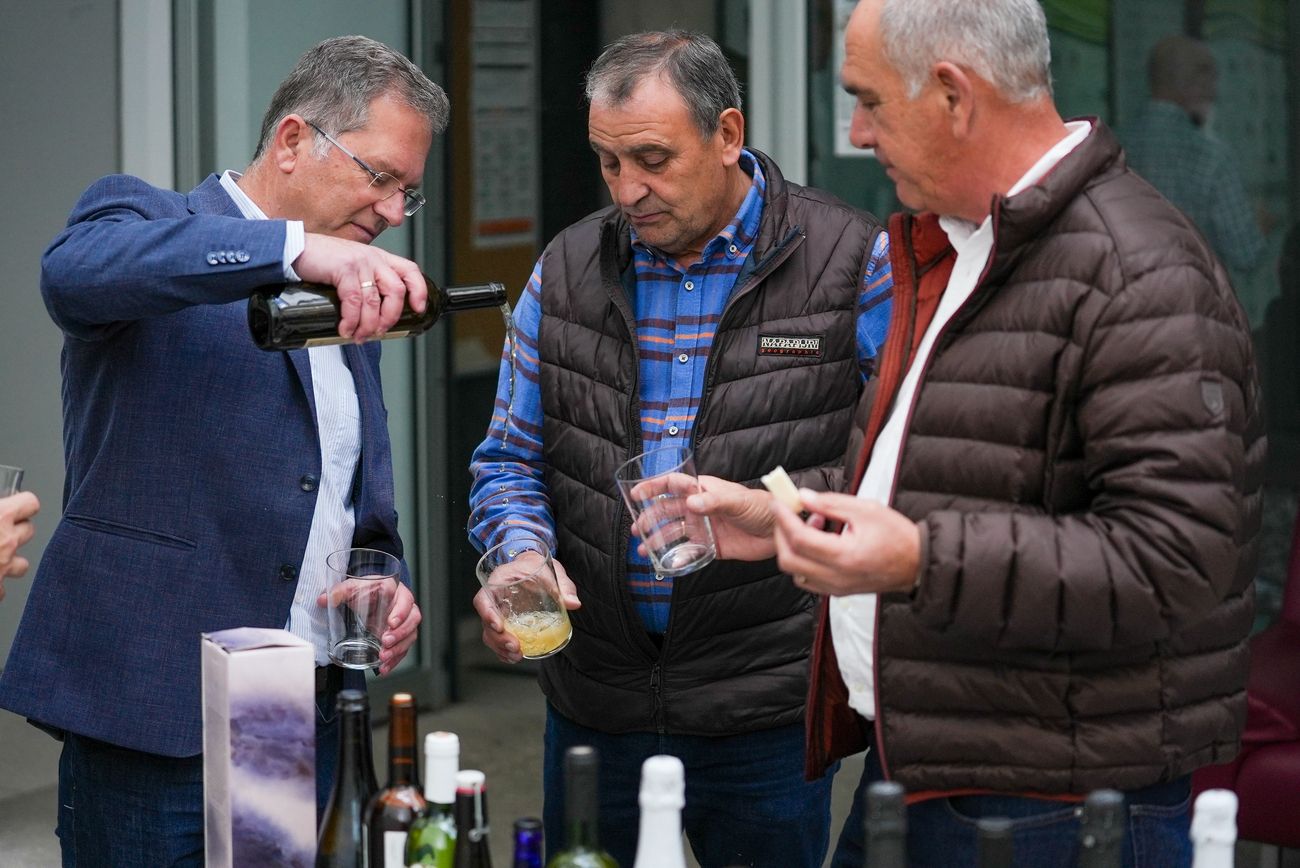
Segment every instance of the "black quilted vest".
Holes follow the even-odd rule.
[[[588,216],[559,234],[543,253],[539,350],[547,481],[557,526],[559,559],[577,586],[583,606],[573,614],[575,636],[565,651],[541,664],[541,687],[560,713],[588,727],[610,732],[652,731],[702,735],[734,734],[796,723],[802,719],[814,619],[813,603],[773,562],[719,562],[675,580],[669,625],[660,647],[646,634],[624,581],[630,518],[614,483],[615,469],[641,449],[637,348],[631,295],[636,289],[627,225],[613,207]],[[879,225],[873,218],[822,192],[786,183],[773,162],[755,151],[767,181],[767,194],[757,241],[722,316],[712,348],[692,442],[698,472],[750,484],[779,463],[806,486],[826,489],[837,472],[862,384],[856,357],[855,314],[860,283]],[[821,356],[759,355],[759,335],[821,336]]]

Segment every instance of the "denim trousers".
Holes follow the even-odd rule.
[[[123,868],[204,865],[203,755],[177,758],[136,751],[67,732],[59,761],[57,834],[60,841],[63,868]],[[319,820],[332,785],[340,735],[334,702],[342,680],[332,677],[328,687],[317,695],[316,757],[317,815]]]
[[[563,767],[565,750],[574,745],[591,745],[599,755],[599,833],[601,846],[621,865],[631,866],[635,858],[639,826],[639,793],[641,765],[651,755],[666,754],[678,757],[684,763],[686,793],[681,822],[701,868],[750,865],[759,868],[821,868],[829,844],[831,780],[836,769],[832,769],[820,780],[809,784],[803,777],[804,735],[803,724],[723,737],[690,736],[650,733],[609,734],[590,729],[563,717],[548,705],[543,770],[545,836],[548,858],[563,846],[565,840]]]
[[[972,795],[947,798],[934,798],[910,805],[907,810],[907,854],[910,868],[974,868],[978,865],[977,822],[984,817],[1005,817],[1012,820],[1014,865],[1032,868],[1075,868],[1079,858],[1078,838],[1081,808],[1079,803],[1001,795]],[[1128,812],[1123,849],[1124,868],[1185,868],[1191,864],[1190,825],[1190,775],[1175,780],[1124,793]],[[832,868],[858,868],[865,864],[864,828],[866,789],[873,782],[884,779],[873,738],[853,800],[851,811],[842,830],[832,862]]]

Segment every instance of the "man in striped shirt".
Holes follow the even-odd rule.
[[[678,579],[659,576],[638,549],[614,483],[614,468],[637,453],[668,445],[691,446],[701,473],[751,481],[780,462],[806,484],[823,489],[848,432],[851,410],[885,334],[892,285],[886,239],[875,220],[826,194],[788,183],[768,157],[745,147],[738,85],[718,46],[706,37],[675,31],[627,36],[607,48],[588,75],[589,136],[614,204],[561,232],[539,259],[516,310],[517,348],[504,354],[494,417],[473,459],[470,536],[478,547],[537,537],[552,548],[574,624],[574,638],[563,652],[542,662],[541,683],[549,701],[545,765],[545,817],[550,847],[562,842],[560,763],[568,745],[592,744],[601,752],[601,842],[621,863],[634,857],[639,766],[650,754],[673,753],[686,763],[687,796],[683,824],[701,865],[821,865],[828,839],[830,776],[807,784],[801,770],[803,700],[812,602],[771,564],[710,566]],[[504,661],[520,660],[519,646],[484,593],[474,601],[484,623],[484,641]]]

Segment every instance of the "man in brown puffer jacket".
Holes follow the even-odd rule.
[[[895,291],[893,316],[878,375],[864,393],[846,460],[846,494],[801,493],[809,524],[770,499],[712,478],[692,506],[713,516],[721,556],[748,558],[773,550],[799,586],[823,594],[808,707],[808,773],[867,746],[866,769],[833,864],[862,865],[862,796],[870,780],[894,778],[909,791],[909,853],[911,865],[961,865],[973,859],[978,817],[1012,817],[1018,865],[1074,865],[1080,801],[1102,786],[1123,790],[1128,808],[1126,864],[1187,864],[1190,772],[1234,755],[1242,722],[1264,449],[1256,369],[1247,323],[1221,266],[1190,222],[1128,168],[1112,133],[1096,119],[1064,123],[1051,100],[1046,21],[1035,0],[862,0],[848,25],[842,81],[857,100],[851,135],[856,146],[872,148],[914,215],[895,215],[890,226]]]

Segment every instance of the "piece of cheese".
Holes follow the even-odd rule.
[[[762,484],[778,499],[798,515],[804,508],[798,490],[784,469],[779,465],[770,472],[761,477]]]

